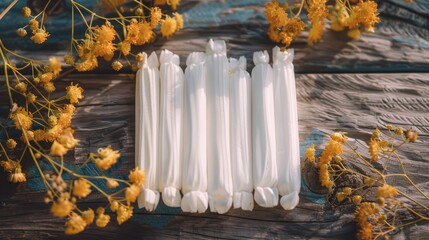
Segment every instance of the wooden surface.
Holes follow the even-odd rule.
[[[408,173],[426,193],[429,188],[429,2],[424,0],[415,0],[415,4],[407,4],[400,0],[387,0],[380,3],[381,21],[374,34],[365,35],[359,41],[349,41],[343,33],[335,33],[328,30],[321,42],[312,48],[306,45],[304,33],[293,46],[296,53],[294,65],[296,69],[301,153],[311,143],[319,144],[332,131],[339,130],[348,132],[354,147],[363,148],[374,127],[382,127],[389,123],[406,128],[413,126],[420,132],[419,141],[399,151],[405,160]],[[294,211],[284,211],[281,207],[266,209],[256,207],[252,213],[234,209],[223,215],[210,213],[200,214],[186,214],[175,208],[167,208],[161,204],[154,214],[139,209],[130,221],[118,227],[113,221],[105,230],[92,226],[77,237],[66,237],[72,239],[175,239],[179,238],[206,239],[210,238],[223,239],[301,239],[306,238],[323,239],[353,239],[356,230],[351,212],[333,211],[328,204],[324,204],[323,197],[310,191],[303,185],[300,203]],[[91,151],[109,145],[121,151],[123,158],[111,174],[122,178],[134,165],[134,81],[125,74],[116,74],[105,70],[95,74],[72,74],[57,83],[57,89],[63,88],[72,81],[83,86],[85,98],[78,107],[78,113],[73,121],[77,136],[81,141],[68,162],[73,165],[74,158],[79,162]],[[245,55],[248,60],[248,71],[252,68],[251,58],[253,51],[266,49],[270,52],[274,45],[265,36],[266,24],[262,17],[264,0],[248,1],[184,1],[180,11],[184,13],[186,28],[168,41],[161,39],[154,45],[143,47],[147,51],[158,51],[167,48],[179,54],[183,66],[186,55],[194,51],[204,51],[208,37],[227,40],[228,54],[234,57]],[[41,182],[34,169],[29,168],[29,184],[0,186],[0,239],[50,239],[63,238],[63,220],[51,218],[48,206],[42,203]],[[412,226],[396,233],[393,239],[412,239],[428,237],[429,227],[427,223]],[[0,81],[0,121],[5,121],[8,108],[3,83]],[[92,206],[101,200],[95,195],[85,205]],[[413,195],[412,190],[399,182],[399,189]],[[45,54],[62,54],[59,49]],[[90,166],[83,171],[97,171]],[[51,46],[55,46],[57,42],[47,42]],[[35,49],[27,49],[34,55]],[[0,30],[7,28],[1,23]]]

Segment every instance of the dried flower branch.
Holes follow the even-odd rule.
[[[387,125],[387,136],[383,138],[381,130],[374,130],[370,139],[368,150],[369,157],[366,157],[355,148],[348,143],[346,134],[342,132],[333,133],[320,155],[316,158],[314,144],[306,150],[306,163],[318,169],[319,180],[321,185],[329,189],[329,199],[333,199],[332,204],[343,205],[355,205],[355,218],[358,230],[357,239],[376,239],[382,237],[386,237],[395,230],[422,221],[429,220],[428,194],[418,187],[407,173],[403,162],[397,151],[406,144],[416,142],[418,134],[413,128],[405,131],[400,127],[395,127]],[[396,178],[405,179],[421,198],[412,197],[401,191],[392,184]],[[393,165],[400,165],[400,172],[395,172]],[[355,164],[361,166],[360,171],[354,168]]]
[[[144,183],[145,173],[139,169],[131,170],[127,180],[109,177],[105,172],[117,163],[121,153],[108,146],[90,154],[82,163],[75,167],[64,164],[67,153],[79,144],[79,140],[75,138],[71,122],[76,110],[75,105],[84,98],[84,88],[78,84],[71,83],[64,90],[58,91],[55,84],[63,69],[62,61],[55,57],[44,60],[28,58],[8,49],[0,38],[0,54],[3,65],[4,79],[10,106],[9,118],[0,123],[0,133],[5,135],[7,139],[0,139],[0,165],[9,175],[9,181],[15,183],[25,182],[28,178],[22,168],[22,161],[32,161],[29,165],[36,166],[46,189],[45,203],[52,205],[50,211],[54,217],[66,218],[65,234],[78,234],[93,222],[99,227],[104,227],[110,222],[110,215],[106,214],[104,207],[100,207],[96,210],[79,208],[79,201],[96,192],[106,199],[111,211],[116,214],[117,223],[121,224],[131,218],[133,211],[132,203],[136,201]],[[151,7],[138,0],[128,3],[129,10],[124,10],[125,0],[102,0],[103,5],[107,12],[97,13],[77,1],[70,0],[72,22],[69,53],[64,56],[64,62],[79,71],[91,71],[99,66],[99,57],[112,62],[112,68],[117,71],[121,70],[124,64],[130,65],[135,72],[137,65],[132,63],[143,59],[141,54],[133,53],[132,47],[154,42],[157,30],[164,37],[169,38],[183,27],[183,17],[178,13],[174,13],[170,16],[166,14],[158,7]],[[28,24],[19,27],[16,32],[21,37],[27,37],[27,31],[32,33],[29,37],[35,44],[44,44],[51,35],[44,25],[48,18],[48,8],[52,1],[47,1],[45,7],[37,14],[27,7],[22,8],[22,17],[29,19]],[[75,12],[86,26],[84,39],[75,39]],[[100,170],[98,175],[85,175],[78,171],[89,164],[94,164]],[[175,10],[180,0],[170,1],[155,1],[155,5],[169,5]],[[104,180],[109,194],[94,181]],[[1,14],[2,18],[15,5],[15,1]],[[50,169],[42,168],[42,162],[48,163]],[[21,136],[15,137],[17,130]],[[109,13],[109,17],[105,17],[104,13]],[[19,67],[13,63],[20,63]]]

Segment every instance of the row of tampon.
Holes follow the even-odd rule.
[[[179,57],[168,50],[162,50],[159,61],[154,51],[149,57],[144,53],[145,58],[137,72],[136,87],[136,165],[145,171],[146,179],[142,192],[138,198],[138,206],[149,211],[155,210],[162,194],[162,201],[169,207],[181,207],[184,212],[204,212],[209,208],[211,212],[226,213],[231,207],[252,210],[255,202],[262,207],[275,207],[280,202],[284,209],[293,209],[298,203],[301,182],[296,94],[293,64],[293,50],[281,51],[277,46],[273,50],[273,67],[269,63],[268,51],[254,52],[253,59],[255,65],[250,76],[246,69],[246,60],[243,56],[238,59],[227,58],[225,42],[209,40],[205,52],[193,52],[187,57],[185,73],[179,66]]]

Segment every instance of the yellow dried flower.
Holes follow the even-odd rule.
[[[30,93],[27,94],[26,98],[29,103],[34,103],[36,101],[37,97],[36,95],[30,92]]]
[[[121,62],[117,61],[115,61],[112,63],[112,68],[116,71],[120,71],[118,70],[122,69],[123,66]]]
[[[0,165],[5,171],[10,173],[14,171],[15,169],[19,167],[19,168],[21,167],[19,163],[13,160],[8,160],[4,161],[0,161]]]
[[[118,210],[117,213],[117,221],[120,226],[123,222],[124,222],[128,220],[132,217],[133,211],[133,207],[131,206],[127,206],[121,205]]]
[[[110,208],[113,212],[116,212],[119,208],[120,205],[118,201],[113,201],[112,203],[111,201]]]
[[[34,133],[34,140],[36,141],[40,141],[45,140],[45,131],[41,129],[37,129],[39,130],[35,130]]]
[[[338,202],[340,202],[344,201],[345,197],[346,199],[346,194],[343,192],[340,192],[336,193],[336,198]]]
[[[142,8],[140,7],[139,7],[135,9],[134,13],[138,16],[142,16],[143,14],[144,13]]]
[[[56,90],[55,86],[52,82],[48,82],[48,83],[43,84],[43,87],[46,92],[51,93],[55,91]]]
[[[140,22],[140,23],[136,21],[131,21],[131,22],[127,27],[128,32],[125,40],[129,42],[134,45],[142,45],[148,42],[153,38],[154,34],[150,23],[145,21]]]
[[[87,180],[81,178],[75,181],[74,182],[72,194],[77,197],[79,198],[83,198],[90,194],[91,192],[91,186],[88,182]]]
[[[64,58],[64,62],[69,65],[73,65],[75,64],[75,60],[73,56],[71,55],[65,55]]]
[[[137,167],[134,170],[130,171],[130,173],[128,177],[131,182],[139,186],[143,184],[145,180],[145,176],[144,172]]]
[[[311,144],[310,147],[309,146],[306,150],[306,156],[309,161],[314,162],[315,160],[315,149],[314,144]]]
[[[103,213],[97,215],[96,224],[98,227],[103,228],[108,224],[110,220],[110,216]]]
[[[82,212],[82,217],[83,219],[86,223],[88,225],[92,223],[94,221],[95,215],[93,210],[89,208],[88,210]]]
[[[107,181],[106,183],[106,187],[109,188],[115,188],[119,186],[119,184],[116,180],[109,178],[107,178],[106,181]]]
[[[398,193],[396,189],[392,186],[387,184],[385,184],[382,186],[377,188],[377,196],[380,197],[387,197],[392,198],[399,194]]]
[[[160,31],[162,35],[163,36],[167,38],[171,37],[176,31],[177,29],[177,23],[176,19],[166,16],[164,20],[162,20],[161,25]]]
[[[66,128],[62,133],[57,139],[60,144],[69,149],[74,148],[80,140],[75,139],[72,133],[73,130],[69,128]]]
[[[177,5],[179,5],[181,1],[182,0],[170,0],[166,2],[168,3],[167,4],[171,6],[173,10],[176,10],[177,9]]]
[[[48,73],[45,73],[39,76],[41,77],[39,78],[42,83],[47,83],[51,81],[54,77],[54,74],[50,72],[46,72]]]
[[[29,28],[34,31],[38,29],[39,27],[39,22],[35,19],[31,19],[29,22]]]
[[[17,142],[13,139],[8,139],[6,142],[6,146],[10,149],[12,150],[13,149],[17,146]]]
[[[83,218],[79,215],[73,212],[71,216],[69,218],[65,225],[66,229],[65,230],[65,234],[68,235],[74,235],[79,233],[83,231],[87,225],[87,224]]]
[[[27,90],[27,84],[24,82],[20,82],[15,85],[15,90],[22,94],[26,92]]]
[[[162,12],[160,8],[158,7],[153,7],[152,9],[151,7],[150,16],[151,16],[150,25],[152,28],[156,27],[159,23],[161,19],[162,15]]]
[[[31,113],[27,112],[24,108],[20,107],[16,110],[16,112],[10,117],[13,119],[16,129],[21,130],[27,130],[31,128],[33,117]]]
[[[355,29],[350,30],[347,32],[347,36],[354,40],[356,40],[360,39],[361,35],[361,33],[359,29],[357,28]]]
[[[144,59],[144,57],[142,53],[138,53],[135,58],[136,58],[136,59],[138,62],[142,62]]]
[[[80,98],[81,100],[83,97],[82,93],[84,92],[83,88],[79,87],[78,84],[75,85],[74,86],[72,82],[71,85],[67,87],[66,88],[67,93],[66,97],[70,100],[70,103],[78,103]]]
[[[274,1],[265,4],[265,15],[267,19],[267,21],[275,27],[278,27],[284,25],[288,20],[288,16],[284,9],[282,8],[276,0],[272,0]]]
[[[21,37],[23,37],[27,35],[27,31],[23,28],[19,28],[16,30],[16,34]]]
[[[355,205],[359,205],[361,203],[362,197],[360,195],[356,195],[352,197],[352,201]]]
[[[97,66],[98,68],[98,61],[95,55],[91,54],[82,59],[82,61],[78,64],[76,65],[76,69],[81,72],[84,71],[89,71],[95,69]]]
[[[52,57],[50,58],[49,59],[49,64],[46,69],[47,72],[52,72],[54,76],[58,76],[61,71],[62,71],[61,64],[60,60],[56,57]]]
[[[73,203],[68,200],[70,199],[66,198],[61,198],[54,202],[50,210],[53,215],[53,216],[62,218],[68,216],[74,208],[75,207]]]
[[[120,156],[120,154],[118,151],[114,150],[113,151],[109,145],[108,147],[104,148],[99,148],[97,152],[98,152],[98,156],[95,159],[95,163],[99,169],[106,170],[108,169],[114,164],[115,164]]]
[[[34,31],[33,32],[33,36],[30,37],[30,39],[34,41],[37,44],[41,44],[46,41],[50,34],[43,29],[38,29]]]
[[[22,173],[22,169],[21,168],[19,164],[14,170],[15,171],[8,176],[8,181],[12,182],[13,183],[17,183],[24,182],[26,181],[26,177],[24,173]]]
[[[127,201],[130,202],[135,202],[137,198],[141,191],[140,187],[134,184],[126,188],[125,195]]]
[[[109,24],[111,23],[105,23],[107,24],[101,26],[96,26],[94,31],[96,36],[95,37],[95,41],[98,43],[104,43],[111,42],[114,40],[117,33],[116,32],[114,29],[113,25]]]
[[[124,56],[130,55],[129,54],[131,49],[131,45],[128,41],[124,41],[120,43],[119,42],[118,47]]]
[[[28,18],[31,14],[31,9],[28,7],[26,6],[22,8],[21,13],[24,18]]]
[[[176,31],[177,31],[183,28],[184,24],[183,17],[181,14],[177,13],[173,13],[173,15],[175,19],[177,24],[177,28]]]
[[[343,191],[346,196],[350,196],[352,193],[352,188],[348,187],[345,187],[343,190]]]
[[[50,117],[49,115],[48,122],[51,127],[52,127],[56,125],[57,125],[57,121],[58,121],[57,117],[53,115],[51,115]]]
[[[52,146],[51,144],[50,154],[54,156],[64,156],[67,152],[69,150],[62,145],[56,141],[53,141]]]
[[[410,129],[409,128],[406,132],[406,135],[405,133],[407,140],[408,138],[409,142],[413,142],[412,143],[416,141],[418,137],[418,132],[414,130]]]
[[[372,139],[370,141],[368,150],[370,155],[370,159],[373,161],[377,161],[379,160],[379,156],[380,148],[379,141]]]

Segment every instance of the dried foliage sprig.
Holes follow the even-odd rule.
[[[106,206],[115,214],[117,222],[121,224],[131,218],[133,211],[133,206],[144,185],[144,172],[138,168],[130,171],[127,180],[109,177],[105,171],[117,163],[120,153],[109,146],[99,148],[96,153],[92,153],[80,164],[66,164],[65,156],[80,143],[75,137],[71,122],[76,110],[75,105],[84,98],[84,88],[78,84],[70,83],[63,91],[57,91],[55,82],[60,78],[64,65],[58,57],[52,57],[47,60],[35,59],[21,55],[7,47],[0,38],[0,53],[4,76],[5,90],[8,96],[10,107],[9,116],[0,122],[0,133],[7,139],[0,139],[0,165],[9,175],[8,180],[13,183],[27,182],[27,176],[22,166],[36,166],[46,189],[45,203],[52,205],[50,211],[54,217],[66,218],[65,234],[78,234],[94,222],[99,227],[105,227],[110,221],[110,216],[105,210]],[[89,71],[98,67],[100,57],[112,62],[112,68],[118,71],[126,64],[130,65],[135,72],[138,66],[132,62],[142,61],[143,57],[140,53],[133,53],[132,47],[150,43],[156,40],[156,31],[168,39],[183,27],[183,18],[179,13],[167,14],[157,6],[168,5],[175,10],[180,0],[154,1],[154,6],[149,6],[142,1],[133,0],[125,5],[125,0],[102,0],[101,13],[95,12],[78,1],[70,0],[71,12],[71,26],[69,53],[64,56],[64,62],[78,71]],[[47,1],[45,7],[34,15],[29,7],[22,8],[22,17],[29,19],[28,24],[17,29],[16,33],[21,37],[27,37],[37,44],[44,44],[51,35],[44,24],[48,19],[48,8],[55,1]],[[97,210],[80,208],[79,201],[94,192],[107,199],[107,205],[101,206]],[[76,39],[75,24],[78,22],[75,15],[79,16],[86,27],[83,39]],[[83,174],[80,170],[89,164],[93,164],[100,170],[94,175]],[[16,5],[16,0],[1,14],[1,18]],[[46,161],[49,167],[42,167]],[[105,188],[100,186],[100,182],[105,184]],[[27,36],[27,31],[31,32],[31,36]],[[101,25],[94,24],[103,21]],[[15,62],[21,64],[16,67]]]
[[[321,0],[299,0],[296,4],[290,5],[286,2],[281,5],[277,0],[273,0],[265,5],[265,15],[269,25],[267,32],[270,39],[275,42],[284,44],[287,48],[307,26],[309,30],[307,39],[309,45],[312,45],[321,39],[325,30],[325,26],[328,22],[332,31],[341,31],[348,30],[347,35],[353,39],[359,39],[361,35],[362,30],[366,32],[374,32],[375,25],[380,21],[377,3],[373,0],[337,0],[333,1]],[[304,9],[307,13],[306,22],[301,15]],[[411,0],[403,0],[407,2],[411,2]]]
[[[398,229],[423,221],[429,220],[429,208],[427,204],[429,200],[429,195],[414,182],[407,172],[403,161],[397,151],[407,144],[416,142],[418,134],[415,130],[409,129],[405,131],[400,127],[395,128],[391,125],[387,125],[387,134],[383,135],[379,129],[375,129],[371,135],[366,155],[348,143],[346,133],[342,132],[333,133],[319,156],[315,156],[316,148],[312,144],[306,151],[306,164],[316,168],[321,186],[329,189],[329,197],[331,204],[339,206],[352,205],[355,209],[355,220],[358,228],[357,239],[376,239],[384,237]],[[414,191],[413,197],[393,185],[394,181],[405,180]]]

